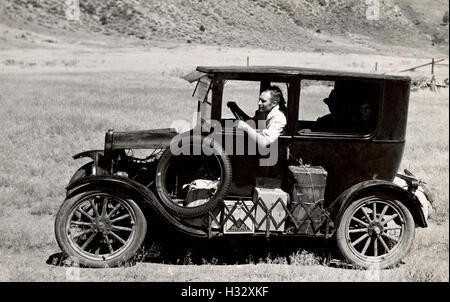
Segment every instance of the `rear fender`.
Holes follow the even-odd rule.
[[[336,227],[339,225],[340,219],[343,213],[350,203],[365,196],[374,195],[387,195],[391,198],[394,198],[404,204],[411,213],[414,219],[416,226],[423,227],[427,227],[427,221],[422,210],[420,201],[411,193],[397,185],[391,182],[383,180],[369,180],[357,184],[351,187],[342,193],[329,207],[330,217]]]
[[[96,189],[108,189],[110,190],[124,192],[134,199],[139,204],[146,203],[159,215],[169,223],[173,225],[183,232],[190,235],[198,237],[206,237],[207,233],[203,231],[189,227],[181,223],[167,211],[165,209],[160,203],[155,195],[151,191],[141,184],[127,178],[109,175],[103,176],[88,176],[80,179],[70,184],[66,187],[67,193],[67,198],[71,198],[71,197],[86,191]]]

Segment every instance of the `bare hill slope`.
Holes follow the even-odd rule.
[[[445,11],[448,19],[448,3],[444,0],[424,1],[416,0],[213,0],[167,0],[163,1],[151,0],[80,0],[80,21],[67,21],[65,15],[67,4],[59,0],[5,0],[0,3],[0,22],[13,26],[56,33],[100,33],[105,35],[134,37],[138,39],[207,44],[212,45],[262,47],[270,49],[310,50],[351,49],[371,51],[381,45],[396,46],[425,49],[430,48],[448,50],[448,23],[443,23]],[[379,4],[379,18],[368,18],[371,8],[375,8]]]

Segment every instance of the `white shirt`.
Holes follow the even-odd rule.
[[[272,108],[272,109],[267,116],[266,121],[266,128],[261,131],[262,136],[264,136],[266,143],[269,144],[273,143],[279,136],[282,133],[287,122],[285,114],[279,109],[279,104]]]
[[[269,112],[265,120],[257,120],[256,114],[253,119],[256,123],[257,128],[261,126],[261,122],[265,122],[265,127],[261,127],[266,129],[258,130],[255,129],[247,123],[238,119],[237,123],[237,127],[241,130],[245,131],[250,136],[248,137],[257,142],[261,147],[267,147],[275,141],[283,131],[283,129],[287,122],[284,113],[279,110],[279,106],[277,105]]]

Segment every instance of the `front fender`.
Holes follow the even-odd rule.
[[[76,154],[72,156],[73,159],[77,159],[85,157],[89,157],[95,160],[97,156],[99,157],[103,157],[104,151],[102,150],[87,150],[89,151],[84,151]]]
[[[340,218],[347,207],[350,203],[364,196],[377,193],[386,194],[397,199],[405,205],[411,213],[417,226],[423,227],[427,227],[427,221],[422,210],[420,201],[411,193],[392,182],[381,180],[369,180],[357,184],[344,191],[329,207],[331,221],[332,220],[335,226],[338,226]]]
[[[130,179],[118,176],[110,175],[100,175],[98,176],[88,176],[80,179],[70,184],[66,187],[67,193],[67,198],[69,198],[84,191],[95,189],[111,189],[130,194],[130,197],[136,198],[136,202],[140,203],[144,202],[149,205],[162,217],[168,222],[176,227],[181,231],[187,234],[198,237],[207,237],[207,233],[204,231],[192,228],[181,223],[167,211],[160,203],[155,195],[151,191],[141,184]]]

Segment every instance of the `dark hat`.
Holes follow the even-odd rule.
[[[323,100],[324,103],[328,105],[331,105],[329,104],[337,99],[337,93],[335,89],[333,89],[330,93],[328,97],[324,99]]]

